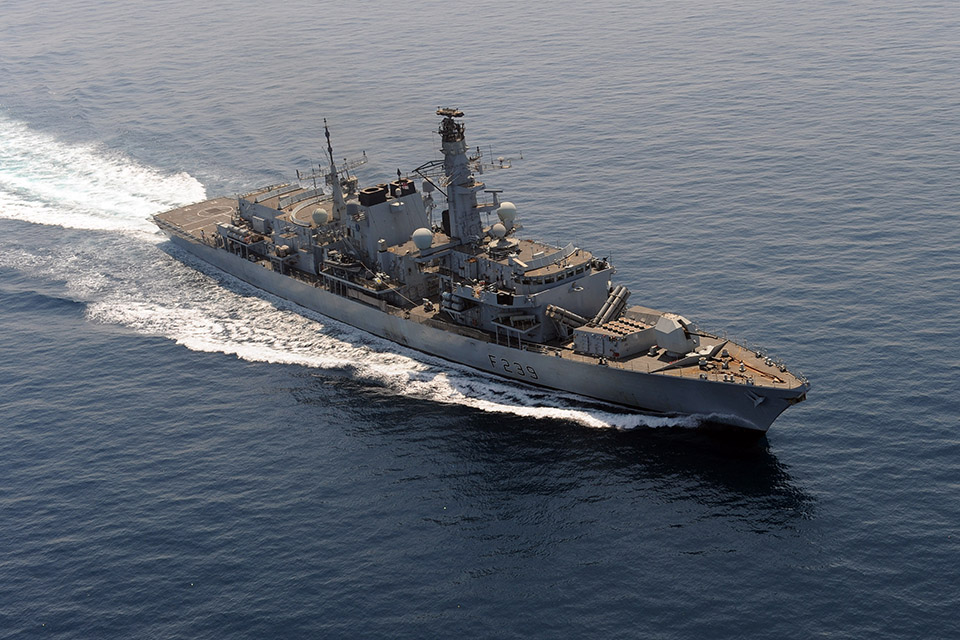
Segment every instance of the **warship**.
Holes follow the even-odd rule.
[[[810,383],[762,351],[701,329],[682,315],[629,304],[630,290],[614,281],[612,263],[573,243],[560,246],[520,237],[516,206],[480,179],[493,169],[510,167],[511,158],[490,158],[466,145],[462,110],[439,108],[441,156],[389,181],[362,188],[352,172],[367,156],[336,162],[326,121],[326,160],[311,171],[297,174],[297,181],[266,186],[235,197],[220,197],[153,215],[153,220],[174,244],[221,270],[267,292],[406,347],[521,383],[575,394],[658,415],[693,416],[700,425],[762,435],[788,406],[804,400]]]

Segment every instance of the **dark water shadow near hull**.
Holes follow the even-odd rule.
[[[769,447],[766,438],[732,439],[707,430],[675,427],[623,429],[587,427],[580,423],[550,418],[504,415],[456,405],[445,405],[410,397],[397,397],[388,391],[347,377],[335,379],[301,375],[304,383],[291,390],[306,413],[321,411],[333,404],[352,414],[347,434],[388,456],[412,457],[423,461],[419,468],[475,492],[495,492],[554,495],[568,492],[594,494],[606,486],[610,497],[643,495],[643,499],[676,503],[691,502],[711,508],[721,507],[743,512],[769,526],[791,528],[796,521],[810,518],[817,503],[793,478]]]

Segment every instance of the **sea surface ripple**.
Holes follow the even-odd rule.
[[[608,0],[576,6],[486,1],[465,4],[185,2],[9,1],[0,10],[0,427],[0,638],[701,637],[958,637],[960,442],[958,435],[960,240],[960,14],[951,2],[659,2]],[[440,104],[464,108],[469,143],[516,160],[512,169],[483,176],[517,205],[526,235],[608,254],[637,303],[683,313],[703,325],[766,347],[813,381],[808,401],[788,410],[761,442],[748,446],[705,438],[690,421],[650,417],[498,380],[406,350],[256,290],[177,251],[149,222],[152,212],[281,180],[324,159],[323,118],[328,118],[338,156],[369,155],[359,179],[369,184],[438,156],[434,109]]]

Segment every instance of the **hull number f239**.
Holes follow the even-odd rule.
[[[537,373],[532,366],[527,365],[525,366],[518,362],[512,362],[505,358],[499,358],[491,354],[488,355],[491,365],[494,370],[501,370],[506,373],[521,377],[528,377],[534,380],[540,379]]]

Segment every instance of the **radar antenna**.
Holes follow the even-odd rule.
[[[438,131],[442,138],[443,142],[457,142],[463,140],[465,128],[463,123],[456,121],[455,118],[461,118],[465,116],[461,110],[453,108],[438,108],[436,114],[443,117]]]
[[[368,158],[364,150],[360,156],[356,156],[352,158],[343,158],[340,165],[337,168],[337,174],[341,187],[346,189],[350,192],[349,184],[356,179],[350,174],[354,169],[367,163]],[[304,181],[308,180],[312,180],[316,189],[317,181],[320,180],[327,184],[331,184],[331,173],[329,167],[325,167],[321,164],[316,167],[306,170],[296,170],[298,180]]]
[[[488,153],[493,160],[489,162],[484,162],[484,155],[480,147],[477,147],[475,155],[469,156],[468,161],[470,168],[478,174],[482,174],[486,171],[494,170],[507,169],[511,168],[514,161],[524,159],[521,151],[518,158],[499,156],[493,159],[493,154],[491,149]]]

